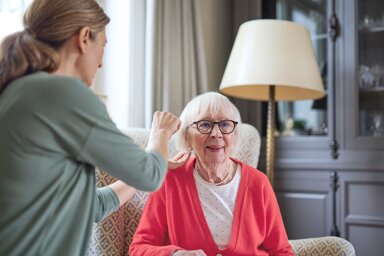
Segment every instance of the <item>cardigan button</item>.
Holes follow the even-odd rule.
[[[223,255],[219,253],[215,256],[221,256]]]

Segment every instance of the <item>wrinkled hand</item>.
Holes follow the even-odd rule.
[[[175,169],[183,165],[187,162],[191,155],[191,152],[179,152],[177,155],[172,158],[168,160],[168,169]]]
[[[179,250],[175,252],[171,255],[174,256],[206,256],[206,255],[203,250],[194,250],[190,251],[184,250]]]
[[[169,133],[169,137],[175,133],[179,128],[181,124],[181,123],[180,119],[176,116],[169,112],[166,112],[156,111],[153,116],[152,126],[152,130],[164,131],[168,133]]]

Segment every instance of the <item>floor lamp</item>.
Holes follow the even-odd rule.
[[[245,99],[268,101],[266,160],[266,173],[273,186],[274,180],[275,114],[275,101],[287,101],[322,98],[325,94],[323,84],[312,46],[309,32],[305,27],[289,21],[275,20],[254,20],[243,23],[240,27],[221,82],[220,90],[227,95]]]

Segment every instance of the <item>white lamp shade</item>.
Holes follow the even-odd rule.
[[[277,101],[282,100],[293,100],[316,99],[325,96],[322,80],[312,46],[309,32],[305,27],[295,23],[287,21],[275,20],[254,20],[243,23],[240,27],[219,89],[224,93],[228,95],[246,99],[261,100],[269,100],[269,86],[275,85],[275,98]]]

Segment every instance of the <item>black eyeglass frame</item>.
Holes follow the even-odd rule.
[[[210,134],[213,130],[215,125],[217,124],[219,129],[222,134],[229,134],[233,133],[233,132],[237,126],[238,122],[237,121],[229,120],[214,121],[208,120],[200,120],[192,123],[189,127],[193,125],[196,125],[196,129],[202,134]],[[201,132],[198,124],[201,122],[208,122],[212,124],[213,124],[211,128],[208,132]],[[223,122],[232,122],[233,124],[233,130],[229,132],[226,132],[222,130],[220,124]]]

